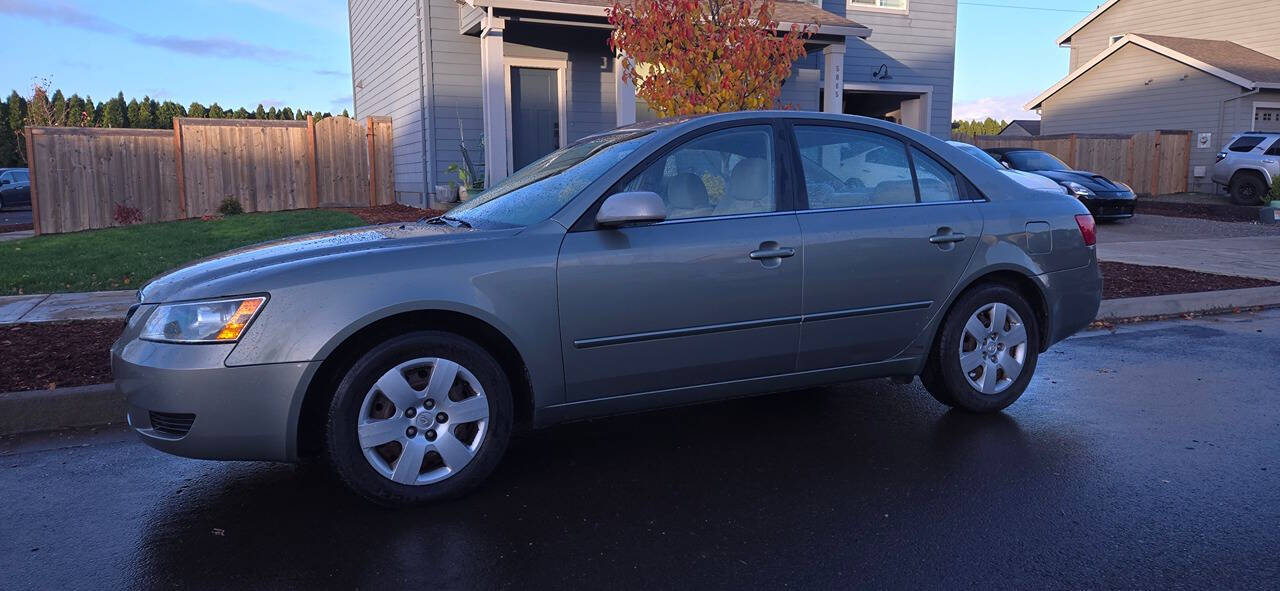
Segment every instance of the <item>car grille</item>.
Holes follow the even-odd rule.
[[[183,413],[162,413],[153,411],[149,413],[151,425],[154,430],[163,433],[176,436],[185,436],[190,429],[195,419],[195,414]]]

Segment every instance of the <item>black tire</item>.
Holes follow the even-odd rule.
[[[969,288],[953,305],[944,319],[921,377],[922,382],[933,397],[945,405],[971,412],[984,413],[997,412],[1009,406],[1022,395],[1033,376],[1038,359],[1041,331],[1038,318],[1028,301],[1017,291],[1003,284],[988,283]],[[966,322],[978,310],[991,303],[1003,303],[1011,307],[1023,321],[1027,335],[1026,351],[1021,374],[1004,390],[996,394],[984,394],[969,383],[960,365],[960,348]]]
[[[1261,176],[1255,173],[1241,172],[1232,177],[1229,188],[1232,201],[1238,205],[1252,206],[1261,204],[1269,189]]]
[[[434,331],[420,331],[397,336],[374,347],[356,361],[341,380],[329,408],[326,426],[326,455],[332,467],[345,484],[358,494],[376,503],[391,507],[406,507],[456,498],[476,488],[493,472],[505,451],[512,431],[514,414],[511,389],[505,373],[496,359],[477,343],[453,333]],[[484,390],[489,406],[488,426],[478,449],[470,461],[455,474],[435,483],[416,485],[400,484],[378,473],[366,459],[360,446],[356,425],[364,397],[383,374],[401,363],[422,357],[434,357],[454,361],[471,372]]]

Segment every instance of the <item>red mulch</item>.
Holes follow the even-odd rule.
[[[1143,199],[1139,198],[1136,203],[1135,213],[1177,217],[1203,219],[1230,222],[1259,222],[1259,207],[1251,206],[1242,206],[1226,203],[1217,204],[1211,203],[1180,203]]]
[[[379,224],[403,222],[414,222],[424,217],[433,217],[444,213],[436,210],[426,210],[399,204],[392,204],[372,207],[354,208],[336,208],[336,210],[356,215],[369,224]]]
[[[1213,291],[1273,286],[1280,284],[1269,280],[1204,273],[1167,267],[1134,265],[1114,262],[1100,262],[1104,281],[1103,299],[1114,299]]]
[[[0,372],[0,392],[37,390],[108,383],[112,381],[109,359],[109,348],[122,331],[125,323],[119,320],[83,320],[55,323],[34,323],[0,326],[0,359],[4,360],[4,371]]]
[[[23,224],[10,224],[0,225],[0,233],[14,232],[19,231],[33,230],[33,224],[29,223]]]

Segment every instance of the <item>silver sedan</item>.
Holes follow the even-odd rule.
[[[355,491],[381,504],[408,505],[456,496],[480,484],[498,463],[514,430],[591,417],[867,378],[918,376],[939,402],[972,412],[998,412],[1019,398],[1031,379],[1040,353],[1092,321],[1102,293],[1091,217],[1077,200],[1025,187],[945,142],[907,128],[862,118],[791,112],[751,112],[662,121],[590,136],[539,160],[439,218],[306,236],[237,250],[160,276],[146,285],[112,354],[117,386],[128,398],[128,421],[143,440],[159,450],[194,458],[289,461],[322,454]]]

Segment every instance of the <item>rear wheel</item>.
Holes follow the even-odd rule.
[[[921,378],[929,392],[941,403],[974,412],[994,412],[1004,409],[1019,398],[1030,382],[1038,359],[1040,331],[1036,314],[1024,297],[1015,290],[1001,284],[986,284],[973,289],[961,296],[947,314]]]
[[[1232,178],[1229,188],[1232,201],[1239,205],[1258,205],[1262,202],[1269,189],[1261,176],[1255,173],[1243,172],[1237,174]]]
[[[509,440],[513,421],[513,406],[510,387],[498,362],[479,345],[460,336],[442,332],[415,332],[391,339],[373,348],[356,362],[341,381],[330,407],[326,432],[326,452],[337,473],[355,492],[380,504],[392,506],[414,505],[460,496],[480,484],[497,465]]]

